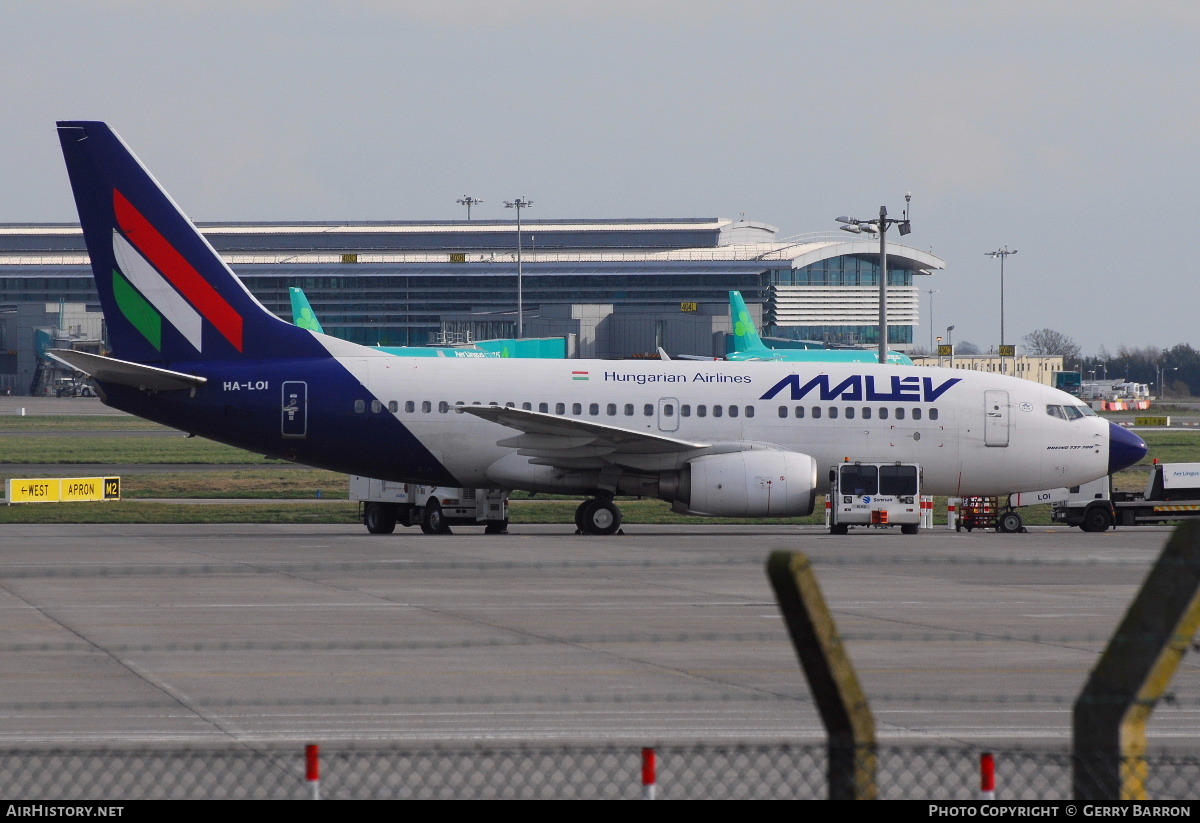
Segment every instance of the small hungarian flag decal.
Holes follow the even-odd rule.
[[[584,381],[589,380],[589,371],[572,371],[572,379],[577,381],[582,380]]]

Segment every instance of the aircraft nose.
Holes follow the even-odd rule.
[[[1110,422],[1110,441],[1109,464],[1108,470],[1110,474],[1133,465],[1145,457],[1148,452],[1148,448],[1142,439],[1128,430]]]

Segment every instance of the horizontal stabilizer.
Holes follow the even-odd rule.
[[[91,377],[97,381],[149,390],[177,390],[195,388],[206,383],[208,378],[168,370],[75,350],[51,349],[46,353],[56,360]]]

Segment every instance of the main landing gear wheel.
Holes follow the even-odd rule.
[[[422,511],[420,527],[425,534],[451,534],[450,528],[437,500],[431,498]]]
[[[394,532],[397,521],[397,514],[394,504],[367,502],[364,509],[364,522],[370,534],[390,534]]]
[[[610,535],[616,533],[620,527],[622,520],[620,511],[611,501],[602,499],[592,499],[581,504],[575,512],[575,522],[580,532],[593,535]]]
[[[1003,533],[1020,533],[1023,529],[1023,524],[1022,519],[1019,513],[1014,511],[1009,511],[1001,514],[997,520],[996,531]]]

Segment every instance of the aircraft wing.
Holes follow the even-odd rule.
[[[563,467],[599,466],[616,464],[627,465],[638,462],[638,458],[656,455],[673,455],[711,448],[712,444],[682,440],[651,432],[630,430],[609,425],[510,407],[491,406],[455,406],[456,411],[473,415],[519,431],[518,435],[497,441],[499,445],[517,449],[519,454],[530,457],[532,463]]]

